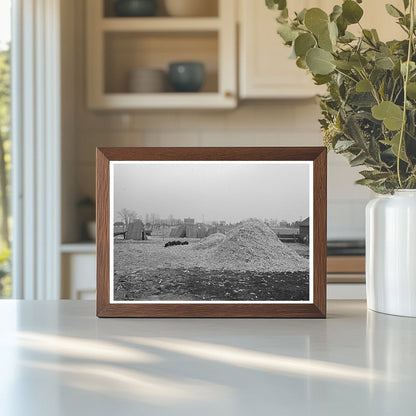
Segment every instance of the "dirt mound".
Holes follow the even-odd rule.
[[[197,244],[193,247],[193,248],[197,250],[214,248],[224,241],[226,237],[224,234],[220,233],[214,233],[203,239]]]
[[[283,272],[291,272],[295,271],[308,270],[309,266],[309,261],[300,256],[288,246],[281,242],[277,236],[269,227],[259,220],[248,220],[237,226],[228,232],[222,242],[215,246],[210,254],[215,265],[224,269],[235,270],[270,271]]]

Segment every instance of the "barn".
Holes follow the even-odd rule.
[[[128,224],[127,228],[126,237],[124,237],[128,240],[147,240],[147,236],[145,230],[144,223],[140,220],[136,220]]]
[[[309,241],[309,217],[308,217],[299,224],[299,235],[301,242],[307,243],[308,245]]]
[[[182,238],[186,237],[186,226],[184,225],[179,225],[179,226],[172,228],[170,233],[170,237],[173,238]]]
[[[184,225],[184,224],[179,226],[172,229],[170,233],[170,237],[175,238],[205,238],[208,234],[207,229],[204,225],[200,224]]]

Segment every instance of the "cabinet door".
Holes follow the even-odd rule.
[[[91,253],[69,253],[62,256],[62,296],[64,299],[79,300],[91,300],[95,299],[96,283],[96,255]]]
[[[314,85],[311,76],[301,69],[297,67],[294,60],[289,58],[292,50],[284,45],[282,40],[277,34],[276,12],[268,10],[264,1],[252,0],[239,0],[240,26],[240,47],[239,51],[240,69],[240,98],[299,98],[312,97],[319,93],[322,89]],[[300,0],[296,2],[296,10],[313,7],[321,7],[329,10],[331,6],[325,8],[325,3],[331,4],[329,0]]]
[[[314,85],[309,74],[298,68],[293,60],[288,58],[292,51],[283,42],[277,34],[276,12],[268,10],[263,1],[239,0],[240,32],[240,50],[239,54],[240,64],[240,98],[297,98],[310,97],[325,91],[322,87],[318,87]],[[364,27],[377,29],[382,40],[401,39],[404,33],[395,22],[395,19],[387,14],[384,3],[379,0],[366,0],[361,5],[364,10],[364,16],[361,23]],[[304,8],[319,7],[327,12],[331,11],[334,4],[342,4],[341,0],[300,0],[288,4],[291,11],[299,11]],[[393,0],[388,2],[396,5],[399,9],[403,8],[402,0]],[[357,34],[361,31],[357,24],[348,29]]]

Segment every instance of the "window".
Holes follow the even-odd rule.
[[[6,298],[11,297],[12,289],[10,266],[11,243],[10,234],[11,219],[10,212],[10,179],[11,157],[10,118],[10,63],[11,27],[11,15],[10,11],[11,5],[11,0],[0,0],[0,298]]]

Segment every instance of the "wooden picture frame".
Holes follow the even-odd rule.
[[[323,147],[265,147],[211,148],[97,148],[96,185],[97,215],[97,317],[153,317],[238,318],[326,318],[326,252],[327,172],[326,168],[327,150]],[[296,301],[268,299],[256,302],[257,296],[246,300],[202,300],[196,301],[124,300],[114,286],[114,265],[114,249],[111,253],[109,248],[114,247],[114,203],[114,173],[118,166],[130,165],[137,166],[138,179],[144,180],[144,166],[153,166],[153,170],[160,166],[166,168],[170,163],[185,167],[189,164],[194,164],[194,169],[216,169],[221,166],[244,169],[251,164],[259,169],[264,169],[266,165],[274,169],[290,169],[285,166],[308,166],[308,203],[311,220],[307,236],[310,256],[308,274],[309,295]],[[274,178],[276,185],[279,180],[285,183],[289,180],[284,176]],[[123,242],[116,241],[117,249],[127,247]],[[229,229],[235,230],[237,226],[230,222]],[[225,237],[230,232],[224,232]],[[190,246],[187,250],[197,246]]]

